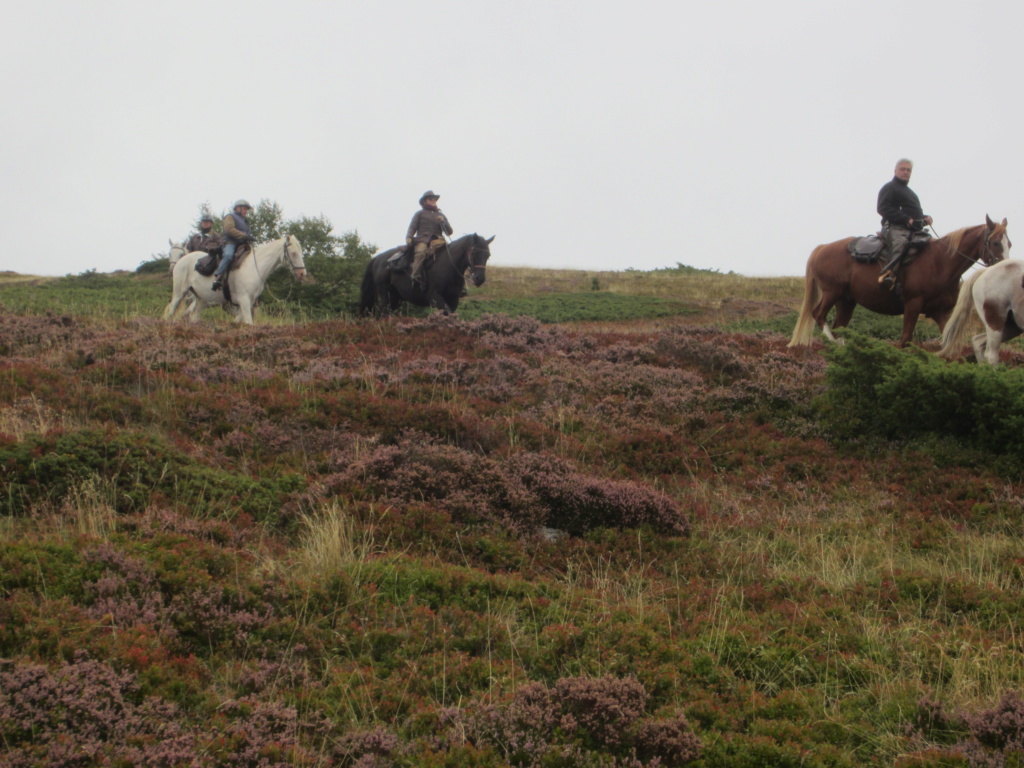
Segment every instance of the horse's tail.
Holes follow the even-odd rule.
[[[165,309],[162,316],[164,320],[171,320],[175,315],[188,290],[187,281],[187,275],[176,269],[180,259],[172,269],[172,297]]]
[[[985,271],[979,270],[971,275],[961,286],[957,301],[952,313],[943,330],[941,341],[942,345],[938,353],[942,357],[951,359],[959,356],[968,334],[973,313],[973,287],[976,281]]]
[[[374,282],[373,267],[373,259],[367,265],[361,284],[360,303],[360,311],[364,316],[368,316],[373,312],[376,299],[376,290]]]
[[[812,263],[816,254],[824,246],[818,246],[812,253],[808,260],[805,277],[805,291],[801,311],[788,346],[806,346],[811,344],[816,323],[813,316],[813,310],[822,297],[817,282],[812,273]]]

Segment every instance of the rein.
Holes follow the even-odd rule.
[[[476,249],[476,235],[474,235],[473,243],[468,246],[468,251],[466,255],[467,266],[462,270],[463,274],[467,270],[486,270],[486,263],[477,265],[473,263],[473,255]],[[449,260],[455,270],[458,271],[458,267],[455,263],[450,251],[449,244],[446,243],[445,248],[448,254]]]
[[[989,266],[990,263],[988,259],[991,249],[991,237],[992,231],[986,226],[983,249],[980,257],[975,259],[956,248],[954,253],[969,261],[973,265],[977,265],[980,263],[985,266]]]
[[[291,261],[288,257],[288,245],[292,234],[287,234],[283,240],[283,246],[282,255],[279,260],[272,263],[265,274],[261,273],[259,264],[256,258],[255,246],[252,250],[252,257],[257,274],[262,282],[265,290],[271,298],[278,299],[269,286],[268,277],[274,270],[280,261],[286,262],[294,278],[297,269],[292,265]]]

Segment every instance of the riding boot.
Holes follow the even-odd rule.
[[[891,287],[892,282],[895,278],[900,268],[904,254],[901,250],[900,252],[890,256],[887,262],[883,265],[878,280],[879,283],[886,283],[887,287]]]

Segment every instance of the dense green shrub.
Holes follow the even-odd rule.
[[[858,334],[849,334],[846,344],[827,348],[824,353],[829,363],[826,375],[828,388],[817,404],[826,426],[835,437],[848,439],[866,435],[890,439],[933,435],[955,438],[965,445],[997,453],[1024,457],[1024,444],[1020,439],[1024,431],[1024,371],[946,362],[917,348],[901,350]]]
[[[259,519],[268,519],[281,508],[285,494],[302,488],[303,480],[293,475],[259,479],[209,468],[173,449],[153,436],[127,432],[81,430],[72,432],[27,436],[22,442],[11,440],[0,444],[0,487],[4,488],[4,502],[10,514],[24,514],[39,504],[58,504],[79,484],[97,477],[112,484],[116,490],[111,499],[116,510],[121,514],[145,508],[155,493],[171,498],[186,499],[194,512],[201,514],[225,513],[227,509],[243,511]]]

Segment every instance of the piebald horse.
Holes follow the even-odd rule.
[[[981,319],[985,330],[971,339],[977,362],[984,361],[993,366],[999,363],[999,347],[1001,343],[1019,337],[1024,331],[1024,260],[1008,259],[985,270],[974,274],[962,285],[957,303],[942,336],[942,346],[939,352],[940,356],[951,358],[958,357],[969,332],[972,308]]]
[[[235,271],[231,270],[227,273],[233,302],[238,306],[238,321],[253,324],[252,308],[257,297],[262,293],[269,275],[283,263],[287,264],[299,281],[304,280],[306,275],[301,244],[293,234],[288,236],[256,246]],[[163,313],[164,319],[172,319],[186,296],[191,292],[197,299],[185,309],[191,322],[198,322],[202,309],[225,304],[224,291],[212,291],[213,276],[204,276],[195,270],[195,262],[207,254],[201,252],[192,252],[179,257],[172,268],[173,284],[173,297]]]
[[[940,331],[944,329],[956,303],[960,279],[964,272],[975,263],[994,264],[1006,258],[1010,245],[1006,232],[1007,220],[997,225],[986,215],[986,224],[961,229],[928,243],[901,272],[902,299],[878,282],[881,265],[858,263],[848,253],[847,246],[854,238],[848,238],[816,247],[808,259],[803,304],[789,346],[807,345],[811,343],[815,326],[819,326],[830,341],[836,341],[826,318],[832,307],[837,307],[833,328],[848,325],[857,304],[877,313],[887,315],[903,315],[903,326],[899,346],[909,344],[920,315],[930,317],[938,324]]]

